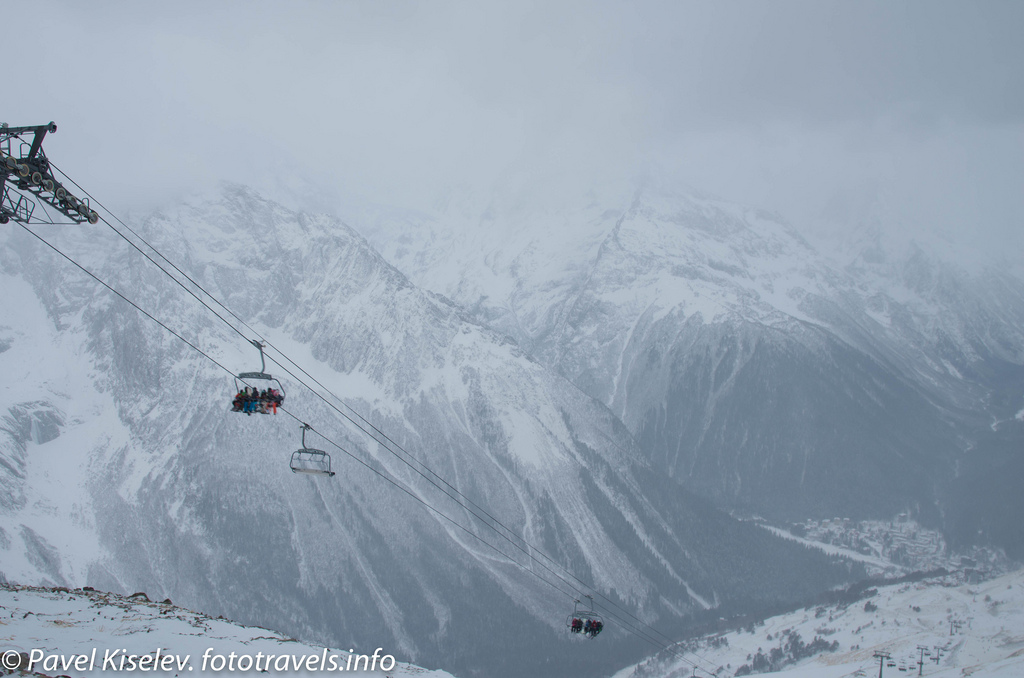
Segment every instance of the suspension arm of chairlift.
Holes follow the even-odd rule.
[[[256,340],[250,340],[250,343],[259,350],[261,359],[261,370],[258,372],[250,372],[240,373],[238,376],[239,379],[244,379],[248,378],[255,379],[270,379],[278,381],[265,372],[265,357],[263,349],[265,344]]]

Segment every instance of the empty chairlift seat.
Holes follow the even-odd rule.
[[[331,469],[331,456],[324,451],[306,446],[305,437],[306,431],[313,429],[305,422],[302,426],[302,447],[294,452],[291,457],[290,466],[293,473],[302,473],[314,475],[324,475],[330,477],[336,475]]]

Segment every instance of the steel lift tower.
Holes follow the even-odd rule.
[[[5,224],[12,220],[27,224],[31,222],[37,201],[50,206],[75,223],[87,222],[94,224],[99,221],[99,215],[90,206],[87,199],[83,200],[71,194],[55,177],[41,145],[45,136],[56,131],[56,124],[51,122],[45,125],[25,127],[9,127],[6,123],[0,124],[0,224]]]

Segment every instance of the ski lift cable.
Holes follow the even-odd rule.
[[[297,376],[284,365],[272,356],[268,356],[273,362],[283,369],[294,379],[304,386],[342,416],[370,437],[431,484],[448,496],[460,506],[529,557],[533,561],[558,578],[580,595],[586,595],[560,575],[539,560],[532,554],[531,550],[542,556],[549,562],[560,569],[581,586],[594,592],[603,600],[640,624],[665,639],[665,642],[657,642],[647,638],[643,638],[656,645],[670,651],[669,645],[673,642],[669,637],[654,627],[640,619],[605,596],[597,589],[585,583],[574,574],[540,549],[534,546],[455,487],[423,462],[419,460],[377,427],[370,422],[357,411],[294,361],[283,352],[262,336],[229,308],[172,262],[155,247],[147,241],[109,209],[90,194],[71,177],[50,162],[51,166],[69,181],[75,185],[84,195],[88,196],[93,204],[100,207],[131,233],[140,240],[176,271],[194,285],[218,305],[252,332],[269,346],[279,353],[285,360],[293,365],[311,380],[326,391],[376,433],[382,437],[389,443],[400,450],[411,459],[424,468],[427,472],[446,486],[453,492],[482,513],[494,523],[503,528],[508,534],[503,534],[490,522],[486,520],[428,477],[405,458],[345,413]],[[219,313],[156,261],[106,219],[104,217],[103,222],[141,254],[169,277],[177,284],[249,343],[254,342],[223,316]],[[149,317],[194,349],[205,355],[199,348],[149,314],[115,290],[104,283],[98,278],[83,268],[90,275]],[[633,624],[623,624],[624,621],[605,607],[605,612],[625,627]],[[28,231],[73,263],[78,264],[34,233]],[[233,372],[215,360],[210,358],[213,362],[233,376]],[[510,538],[508,535],[516,537],[526,545],[525,549]],[[572,599],[573,596],[558,589],[558,590]],[[527,570],[540,577],[536,572]],[[634,630],[634,634],[643,637]],[[432,510],[436,510],[426,504]]]
[[[178,285],[248,342],[253,343],[250,339],[227,320],[176,277],[172,275],[109,221],[101,216],[101,220],[113,231],[143,256],[160,269]],[[219,304],[216,299],[200,285],[169,260],[153,246],[104,206],[69,176],[51,162],[50,166],[78,188],[81,193],[89,198],[93,204],[100,207],[109,214],[126,229],[145,244],[170,266],[209,297]],[[224,305],[220,304],[223,309],[230,311]]]
[[[190,347],[204,356],[216,365],[231,374],[230,369],[225,366],[193,343],[144,309],[79,263],[36,233],[25,224],[19,222],[19,226],[52,250],[81,270],[101,285],[134,308]]]
[[[282,406],[279,410],[305,426],[306,430],[314,432],[334,447],[348,456],[422,505],[429,510],[477,540],[507,560],[523,568],[528,572],[535,574],[516,560],[493,545],[465,526],[432,505],[418,494],[385,471],[381,471],[343,446],[305,422],[299,416]],[[571,595],[542,577],[540,578],[561,594],[571,597]]]
[[[177,272],[238,321],[269,346],[280,353],[285,359],[355,414],[362,421],[390,443],[401,450],[449,488],[465,498],[485,514],[489,518],[507,530],[514,536],[519,536],[481,507],[470,500],[442,477],[417,459],[367,420],[335,394],[267,340],[224,304],[164,255],[155,247],[91,195],[72,178],[51,162],[53,169],[57,171],[67,180],[74,185],[96,205],[100,207],[132,234],[141,241]],[[192,290],[186,286],[133,242],[105,218],[103,218],[104,223],[193,297],[212,312],[233,330],[249,342],[254,343],[248,337],[204,301]],[[368,435],[375,439],[374,435],[362,429]],[[381,440],[376,441],[387,448]],[[285,367],[277,361],[273,361],[280,366]],[[288,373],[295,379],[294,374]]]
[[[521,568],[537,577],[557,590],[570,598],[575,600],[577,596],[587,597],[593,599],[593,597],[584,593],[571,582],[567,580],[557,572],[553,570],[544,563],[540,561],[529,551],[510,539],[504,534],[485,521],[481,520],[483,524],[507,541],[515,548],[525,554],[526,556],[574,591],[574,594],[568,594],[563,590],[558,588],[547,579],[532,569],[514,559],[510,559]],[[609,610],[605,609],[605,615],[617,622],[619,626],[663,651],[667,651],[681,660],[702,671],[706,671],[670,648],[672,641],[667,643],[653,638],[631,623],[620,616]],[[301,383],[305,384],[285,367],[271,357],[271,360],[277,364],[288,374]],[[463,504],[452,497],[452,499],[461,507],[471,514],[480,519],[479,516]],[[488,542],[484,541],[489,547],[495,550],[506,558],[509,557]],[[320,435],[336,446],[338,445],[318,432],[319,436]],[[667,637],[656,629],[644,624],[661,635]],[[314,394],[322,399],[324,397],[311,389]],[[475,538],[481,539],[476,533],[471,533]],[[593,588],[583,584],[584,588],[590,589]],[[403,487],[403,491],[410,492]],[[417,496],[417,500],[424,501]],[[357,460],[361,463],[366,464],[361,460]],[[431,509],[437,511],[432,506]],[[332,404],[326,401],[328,405]],[[342,449],[339,445],[339,449]],[[347,454],[351,454],[346,451]]]
[[[251,343],[254,343],[245,336],[245,334],[240,331],[236,328],[213,308],[199,297],[195,292],[191,290],[186,286],[179,280],[173,276],[168,273],[155,259],[145,252],[139,247],[105,219],[103,219],[106,224],[116,233],[147,259],[163,271],[170,277],[181,287],[204,306],[210,310],[219,318],[223,321],[236,332],[241,336]],[[293,373],[290,371],[271,356],[269,356],[271,360],[280,366],[285,369],[286,373],[294,379],[308,388],[316,395],[325,401],[329,405],[333,407],[337,410],[330,402],[323,398],[323,396],[317,393],[316,393],[315,389],[310,388],[310,387]],[[453,496],[442,488],[435,483],[431,483],[433,484],[444,492],[451,498],[459,505],[463,508],[466,509],[465,505],[458,501],[458,499]],[[517,544],[516,544],[510,539],[505,535],[500,535],[504,538],[508,540],[517,548],[521,550],[529,556],[531,555],[525,550]],[[339,410],[339,413],[346,417],[350,421],[358,427],[358,422],[356,422]],[[370,432],[361,427],[358,428],[372,437],[373,437]],[[150,246],[153,250],[159,254],[159,251],[147,242],[146,244]],[[214,298],[214,297],[204,290],[203,290],[210,298]],[[161,259],[162,257],[165,261],[169,261],[161,254],[160,253]],[[70,178],[62,172],[61,173],[70,180]],[[193,281],[192,282],[201,288],[202,287]],[[495,519],[491,517],[495,522],[500,522]],[[566,594],[567,596],[572,597],[571,594]],[[110,211],[105,208],[103,209],[108,212]],[[179,271],[181,270],[176,267],[174,268]],[[431,480],[427,477],[428,482]],[[481,518],[473,514],[479,519]],[[134,231],[131,232],[136,235]],[[468,511],[472,514],[474,512]]]
[[[510,543],[539,565],[572,587],[580,595],[586,595],[575,586],[534,556],[534,552],[547,560],[550,564],[559,569],[584,589],[592,591],[600,598],[633,620],[665,639],[663,644],[670,644],[675,642],[665,634],[621,607],[594,587],[589,585],[540,549],[533,545],[469,498],[422,462],[395,442],[352,408],[293,361],[282,353],[284,358],[349,409],[364,423],[422,466],[453,492],[500,526],[509,534],[519,539],[526,547],[521,546],[501,532],[454,496],[405,460],[386,444],[357,422],[297,376],[286,366],[272,356],[267,357],[287,374],[311,391],[317,397],[360,430],[368,435],[431,484]],[[611,613],[607,606],[597,605],[601,609],[621,623],[619,616]],[[268,342],[269,346],[279,351]]]
[[[427,508],[497,553],[504,559],[510,561],[528,573],[536,577],[560,593],[578,602],[577,598],[563,590],[549,580],[508,555],[474,532],[433,506],[410,489],[390,476],[390,474],[380,471],[329,437],[309,425],[295,414],[281,406],[280,410],[308,428],[336,448]],[[713,675],[678,653],[668,646],[639,631],[612,613],[605,613],[617,622],[621,627],[663,651],[669,652],[695,669]]]
[[[449,493],[425,476],[414,467],[411,468],[454,501],[458,505],[477,518],[486,526],[511,544],[518,550],[525,554],[528,558],[547,571],[571,588],[578,596],[585,597],[589,596],[582,591],[575,585],[536,557],[532,551],[544,556],[550,562],[564,572],[572,579],[585,589],[595,591],[600,598],[609,600],[604,596],[598,590],[582,581],[577,577],[541,551],[532,545],[526,540],[520,537],[526,547],[521,546],[488,522],[484,520],[471,509]],[[368,431],[335,406],[321,394],[311,388],[291,371],[272,356],[267,357],[282,369],[287,374],[310,390],[313,394],[322,400],[330,407],[351,422],[358,428],[369,435]],[[638,619],[633,615],[614,604],[614,601],[609,601],[615,607],[628,616],[632,618],[642,626],[647,628],[663,638],[668,639],[661,641],[650,641],[657,646],[663,649],[668,649],[671,644],[675,642],[668,638],[668,636],[649,624]],[[626,621],[618,614],[613,613],[608,607],[595,604],[595,607],[603,610],[605,614],[623,626],[635,629],[634,625]],[[386,448],[388,447],[380,441],[376,441]],[[512,532],[508,528],[502,525],[507,531]],[[706,670],[700,667],[696,667],[703,671]],[[456,490],[455,490],[460,496],[464,496]],[[702,660],[707,661],[704,657],[700,657]],[[497,519],[492,519],[501,524]],[[641,637],[639,633],[633,633]]]
[[[473,508],[467,506],[449,491],[442,487],[398,454],[351,417],[310,386],[287,367],[272,356],[266,356],[287,374],[360,430],[369,436],[415,472],[486,526],[526,555],[531,560],[569,586],[580,595],[587,595],[573,584],[535,556],[534,552],[542,556],[552,565],[558,568],[583,588],[594,592],[601,598],[626,615],[663,638],[662,644],[666,645],[674,642],[665,634],[620,607],[592,586],[585,583],[574,574],[524,538],[520,536],[441,477],[402,448],[389,437],[352,410],[364,423],[419,463],[460,497],[466,500]],[[501,532],[491,523],[475,512],[473,507],[503,528],[508,534]],[[284,358],[302,372],[318,383],[313,377],[282,353]],[[598,606],[619,622],[623,621],[618,615],[614,615],[604,606]],[[346,403],[324,386],[326,391],[340,402]],[[509,535],[516,536],[522,545],[511,539]]]
[[[429,510],[437,514],[499,554],[504,559],[510,561],[528,573],[536,577],[570,599],[577,600],[576,595],[581,595],[593,599],[592,597],[581,592],[557,573],[550,570],[553,575],[572,589],[574,594],[567,593],[548,579],[502,551],[495,546],[433,506],[410,489],[395,480],[388,474],[380,471],[352,453],[336,442],[314,428],[310,428],[332,445],[397,488],[425,506]],[[620,627],[661,650],[667,652],[694,668],[711,674],[671,648],[669,644],[654,639],[614,613],[605,610],[606,615],[617,622]],[[296,415],[281,406],[281,411],[290,416],[298,422],[307,425]],[[536,560],[532,555],[524,551],[531,559]]]
[[[74,265],[108,290],[127,303],[175,337],[229,374],[234,374],[231,370],[190,341],[103,280],[22,223],[18,224],[39,241]],[[375,468],[330,438],[310,426],[309,430],[314,431],[335,447],[365,467],[414,499],[430,510],[491,548],[506,559],[518,565],[522,565],[466,527],[440,510],[432,506],[428,502],[387,474]],[[296,414],[282,407],[281,411],[301,423],[305,423]],[[551,586],[571,599],[574,594],[567,593],[556,586],[551,584]],[[541,577],[546,583],[550,583]]]
[[[271,360],[341,415],[467,511],[539,565],[556,576],[580,594],[585,595],[574,586],[537,559],[530,551],[534,551],[550,563],[564,572],[581,586],[596,593],[599,598],[664,639],[665,645],[674,642],[671,638],[619,605],[592,586],[583,581],[569,570],[528,541],[463,493],[368,420],[250,326],[246,322],[168,258],[87,191],[71,177],[51,163],[51,166],[89,198],[93,204],[101,208],[165,262],[229,314],[282,356],[287,361],[353,413],[364,424],[372,429],[373,434],[342,411],[271,356]],[[254,342],[148,254],[105,218],[104,223],[218,318],[250,343]],[[410,459],[489,519],[490,523],[424,474],[422,470],[413,465]],[[510,538],[515,537],[525,545],[525,549]],[[409,459],[404,458],[390,446],[402,451]],[[504,529],[507,534],[502,534],[493,524]],[[387,443],[379,439],[377,435],[381,436]]]
[[[59,250],[22,224],[23,228],[35,237],[52,249],[63,256],[124,300],[172,334],[209,359],[231,375],[235,376],[233,372],[218,362],[200,349],[194,344],[172,330],[166,325],[137,305],[129,300],[122,294],[105,283],[96,276]],[[330,393],[336,399],[341,402],[367,424],[396,447],[400,449],[407,455],[421,465],[437,478],[447,485],[460,496],[472,503],[495,523],[502,526],[510,535],[518,536],[516,533],[488,513],[488,512],[464,495],[453,486],[433,471],[424,463],[418,460],[407,451],[387,436],[382,431],[371,424],[356,411],[341,400],[337,395],[332,393],[310,375],[282,352],[280,353],[291,363],[300,369],[319,385]],[[72,183],[77,187],[95,203],[101,207],[112,216],[128,230],[141,240],[177,271],[192,283],[204,293],[233,316],[252,330],[246,323],[189,276],[182,271],[154,247],[129,227],[119,218],[108,209],[100,203],[68,175],[58,168],[53,167]],[[158,263],[105,219],[105,223],[134,248],[146,257],[148,260],[159,268],[205,307],[212,312],[236,332],[250,343],[254,343],[226,319],[218,313],[196,295],[193,291],[188,289],[182,282],[172,275]],[[553,574],[578,593],[585,595],[569,582],[541,562],[528,550],[524,549],[509,538],[507,534],[502,534],[494,525],[485,521],[477,514],[455,498],[450,493],[446,492],[445,493],[470,514],[475,516],[491,529],[508,541],[516,548],[522,551],[532,560],[539,565]],[[602,598],[608,600],[605,596],[595,589],[587,585],[581,580],[541,551],[531,546],[524,538],[518,537],[528,548],[532,548],[561,569],[586,588],[593,590]],[[443,488],[442,488],[428,478],[400,455],[388,446],[360,426],[356,425],[362,430],[373,438],[385,448],[436,487],[444,492]],[[327,401],[322,395],[318,393],[307,384],[290,372],[288,372],[308,389],[329,404],[347,419],[355,424],[353,420]],[[652,640],[632,629],[635,634],[647,640],[657,646],[663,646],[671,652],[670,648],[663,644]],[[525,569],[541,579],[550,585],[555,586],[542,577],[532,569],[526,568],[520,564]],[[641,621],[642,622],[640,623],[666,638],[669,638],[649,625]],[[479,537],[458,523],[455,523],[474,536]],[[432,510],[438,511],[424,501],[423,504]],[[629,616],[639,621],[640,620],[630,613],[624,611]],[[339,446],[335,444],[338,447],[354,458],[358,459]],[[631,624],[623,623],[624,628],[633,626]],[[609,600],[615,607],[619,607],[614,602]],[[499,549],[498,553],[507,558]],[[618,615],[608,615],[616,619]],[[273,361],[284,368],[277,360]],[[53,223],[51,216],[50,223]],[[616,620],[622,622],[623,620],[618,619]],[[556,587],[556,590],[561,590]]]
[[[539,565],[561,579],[561,577],[544,563],[539,561],[530,551],[531,547],[526,540],[521,540],[527,545],[525,547],[521,545],[504,533],[497,529],[468,506],[461,502],[458,497],[452,494],[426,476],[414,467],[410,467],[428,482],[443,493],[459,506],[475,517],[497,534],[511,544],[515,548],[522,552]],[[289,369],[271,356],[267,356],[288,375],[310,390],[313,394],[319,398],[326,404],[344,417],[360,430],[372,436],[368,431],[350,417],[341,411],[321,394],[307,385]],[[580,595],[586,595],[573,586],[572,588]],[[501,522],[496,519],[491,518],[496,522]],[[380,441],[374,438],[376,442],[380,443]],[[569,582],[564,582],[571,586]]]
[[[510,561],[572,600],[575,596],[565,591],[533,570],[512,558],[474,532],[432,505],[389,475],[378,470],[330,438],[310,427],[314,431],[332,445],[383,479],[421,504],[429,510],[496,552],[504,559]],[[44,239],[25,225],[18,223],[21,227],[45,245],[74,265],[104,287],[154,322],[229,374],[234,374],[231,370],[174,330],[56,247]],[[658,647],[665,647],[661,644],[634,631],[634,634]],[[305,423],[300,417],[282,407],[281,410],[300,423]],[[624,623],[622,628],[628,628]]]
[[[534,550],[550,563],[561,569],[581,586],[596,593],[600,598],[641,624],[647,624],[605,596],[600,591],[584,582],[547,554],[533,545],[473,500],[386,434],[260,334],[200,284],[169,259],[67,174],[51,161],[50,166],[71,183],[96,206],[100,207],[124,228],[141,241],[161,259],[269,346],[279,353],[284,359],[349,410],[364,424],[372,429],[374,434],[365,429],[321,395],[317,394],[327,404],[436,487],[455,501],[461,503],[396,452],[390,445],[399,450],[437,480],[515,538]],[[253,343],[248,337],[150,256],[106,219],[102,218],[104,223],[147,259],[159,268],[178,285],[248,342]],[[317,393],[272,356],[268,356],[272,361],[313,392]],[[382,437],[386,442],[377,439],[374,433]],[[671,638],[664,636],[667,642],[672,642]]]
[[[316,432],[332,445],[427,508],[511,562],[569,598],[574,599],[573,595],[568,593],[537,572],[512,558],[474,532],[432,505],[386,473],[380,471],[322,433]],[[18,223],[24,230],[121,299],[168,332],[230,375],[235,374],[227,367],[103,280],[95,274],[36,233],[25,224]],[[621,625],[623,629],[656,647],[671,654],[694,668],[713,675],[673,649],[668,644],[655,640],[615,614],[605,611],[609,616]],[[297,415],[281,407],[281,409],[297,421],[304,423]],[[570,588],[575,589],[571,584],[565,582]]]
[[[174,264],[155,247],[139,235],[91,195],[68,175],[57,167],[53,167],[57,171],[70,182],[91,199],[92,203],[100,207],[109,214],[156,253],[161,258],[210,298],[257,335],[261,340],[267,341],[240,318],[199,284]],[[310,387],[278,361],[273,358],[273,356],[268,356],[274,362],[285,370],[287,374],[307,388],[361,430],[379,443],[429,482],[440,490],[454,501],[472,514],[486,524],[486,521],[467,507],[454,496],[429,478],[424,475],[422,471],[412,466],[408,461],[403,459],[385,444],[347,415]],[[172,275],[151,256],[133,242],[113,225],[107,219],[103,218],[104,223],[141,254],[148,260],[156,266],[201,304],[213,313],[233,330],[249,342],[254,343],[248,337],[202,299],[193,291]],[[417,459],[416,461],[429,471],[429,473],[439,479],[453,491],[467,500],[472,501],[467,498],[453,486],[442,478]],[[498,524],[515,537],[518,535],[496,518],[474,503],[472,504],[494,522]],[[516,544],[506,535],[501,536],[532,558],[534,558],[527,550]],[[385,438],[395,446],[400,446],[375,427],[373,427],[374,431]],[[360,419],[368,425],[373,426],[360,415]],[[325,387],[317,381],[318,386],[319,385],[330,393],[329,389]],[[293,360],[287,359],[292,364],[298,366]],[[312,376],[307,374],[303,369],[303,373],[312,379]],[[403,449],[405,453],[415,460],[409,453]],[[529,545],[524,538],[522,541],[529,547]],[[335,394],[331,393],[336,398],[342,402]]]
[[[27,225],[19,223],[22,228],[42,243],[81,270],[98,283],[127,303],[175,337],[229,374],[234,374],[231,370],[190,341],[103,280],[32,230]],[[493,549],[507,560],[520,564],[454,519],[432,506],[428,502],[387,474],[375,468],[333,440],[313,428],[309,427],[335,447],[399,489],[407,494],[433,512]],[[282,407],[279,409],[301,423],[306,423],[294,413]],[[573,595],[562,590],[552,584],[554,588],[571,599]]]

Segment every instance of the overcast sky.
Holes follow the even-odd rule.
[[[219,179],[262,185],[269,181],[292,182],[345,200],[356,196],[398,206],[427,207],[439,191],[453,186],[485,191],[516,181],[553,193],[652,176],[774,211],[804,228],[883,215],[896,228],[932,228],[1019,240],[1024,221],[1024,1],[753,2],[468,2],[32,2],[0,0],[4,15],[25,22],[4,32],[26,36],[4,48],[8,78],[0,118],[14,126],[56,121],[60,130],[45,145],[51,159],[115,210],[161,202]]]

